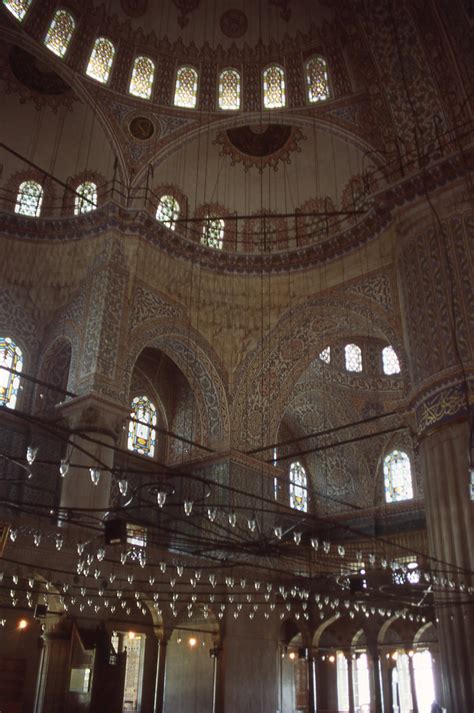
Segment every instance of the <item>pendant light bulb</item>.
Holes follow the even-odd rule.
[[[189,500],[185,500],[184,503],[184,509],[185,515],[189,517],[191,515],[193,507],[193,501]]]
[[[283,531],[281,526],[276,526],[274,529],[274,533],[278,540],[281,540],[283,535]]]
[[[302,533],[299,531],[294,531],[293,533],[293,537],[294,541],[297,546],[300,545],[302,537]]]
[[[216,518],[217,514],[217,512],[216,508],[212,507],[208,508],[208,518],[210,522],[214,522]]]
[[[119,479],[118,482],[118,486],[120,494],[125,497],[127,495],[128,489],[128,483],[127,479],[123,478],[125,479]]]
[[[158,491],[157,496],[157,503],[161,510],[166,502],[167,493],[164,491]]]
[[[38,447],[28,446],[27,448],[26,459],[29,465],[33,464],[36,458],[38,451]]]
[[[254,515],[253,517],[249,518],[248,518],[247,522],[248,528],[250,532],[254,532],[256,529],[256,519]]]
[[[69,470],[70,464],[69,460],[63,458],[60,462],[59,469],[60,475],[63,479],[66,476]]]
[[[95,467],[91,467],[89,470],[92,484],[96,486],[98,485],[100,478],[101,473],[100,469]]]
[[[237,518],[235,511],[231,511],[229,514],[228,519],[229,525],[233,528],[237,527],[236,526]]]

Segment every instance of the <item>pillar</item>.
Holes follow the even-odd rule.
[[[438,626],[443,697],[440,703],[451,713],[473,710],[474,625],[472,608],[467,603],[472,596],[474,561],[474,505],[469,496],[469,463],[474,454],[469,452],[469,412],[474,374],[474,278],[471,254],[474,232],[472,202],[464,184],[433,197],[429,208],[424,201],[405,211],[398,225],[398,279],[401,301],[401,309],[412,391],[410,395],[417,432],[431,566],[434,575],[433,588]],[[454,580],[454,590],[445,585],[448,578]]]
[[[419,713],[417,701],[416,689],[414,673],[414,669],[413,656],[409,655],[408,660],[409,677],[410,683],[410,688],[412,700],[412,713]]]
[[[349,651],[346,655],[347,660],[348,680],[348,687],[349,709],[349,713],[354,713],[355,711],[354,689],[353,682],[353,663],[352,652]]]
[[[375,713],[384,713],[384,709],[381,684],[380,659],[378,651],[369,651],[370,671],[371,678],[372,700],[372,707]]]
[[[68,458],[71,464],[62,482],[60,505],[63,508],[89,508],[98,510],[92,517],[100,517],[100,512],[108,510],[110,503],[111,472],[113,468],[114,448],[122,432],[122,427],[129,412],[124,406],[99,395],[94,394],[76,398],[66,402],[61,407],[61,416],[67,419],[72,435],[72,444],[68,450]],[[92,482],[90,472],[91,467],[100,467],[100,479],[96,486]]]
[[[315,670],[315,662],[313,656],[310,654],[307,660],[308,670],[308,694],[309,698],[308,705],[308,713],[316,713],[317,709],[316,691]]]
[[[163,710],[164,698],[165,678],[166,666],[167,640],[165,638],[161,638],[158,643],[157,672],[156,676],[154,713],[162,713]]]

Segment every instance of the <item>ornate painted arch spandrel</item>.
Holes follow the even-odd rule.
[[[125,365],[122,389],[124,394],[128,393],[132,373],[135,362],[144,348],[149,347],[161,350],[177,365],[189,382],[197,402],[203,427],[204,442],[216,444],[229,441],[229,417],[227,396],[221,367],[216,367],[217,358],[202,337],[193,330],[184,326],[177,326],[175,320],[171,322],[163,321],[152,326],[148,323],[147,328],[134,330],[130,336],[131,349]]]
[[[233,432],[235,436],[234,447],[252,447],[275,441],[280,422],[297,381],[310,362],[315,358],[328,342],[337,337],[365,334],[367,330],[389,342],[401,356],[405,354],[395,318],[388,315],[386,311],[361,297],[351,297],[350,301],[345,297],[335,295],[326,298],[314,299],[287,312],[276,326],[244,361],[236,377],[232,413]]]

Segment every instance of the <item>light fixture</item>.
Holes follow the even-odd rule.
[[[60,462],[59,469],[60,475],[63,479],[66,476],[69,470],[70,464],[69,460],[63,458]]]
[[[28,621],[25,619],[23,618],[19,620],[17,624],[17,629],[20,630],[25,630],[28,626]]]
[[[95,467],[90,467],[89,470],[92,484],[96,486],[98,485],[100,478],[101,473],[100,469]]]
[[[119,491],[122,496],[126,496],[128,491],[128,481],[125,479],[119,479],[118,481],[118,485]]]
[[[157,503],[161,510],[166,502],[167,493],[164,491],[158,491],[157,494]]]
[[[187,499],[187,500],[184,501],[184,511],[186,516],[190,516],[192,512],[193,506],[193,501]]]
[[[190,647],[192,648],[196,646],[197,644],[197,639],[194,637],[190,637],[188,642]]]
[[[36,447],[28,446],[27,449],[26,459],[29,465],[33,464],[36,458],[38,452],[38,448]]]

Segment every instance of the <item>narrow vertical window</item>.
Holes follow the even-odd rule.
[[[155,73],[155,65],[153,61],[147,57],[143,56],[139,56],[135,58],[133,66],[131,79],[129,89],[130,94],[146,99],[150,99],[152,94],[153,85]]]
[[[330,97],[330,91],[327,64],[323,57],[317,56],[317,57],[310,58],[306,64],[306,79],[307,83],[308,99],[310,103],[314,103],[326,100]]]
[[[185,66],[179,68],[177,72],[174,102],[175,106],[190,108],[195,108],[197,101],[197,93],[198,75],[196,70],[191,67]]]
[[[219,218],[213,218],[209,216],[204,221],[203,232],[201,240],[202,244],[215,249],[222,249],[223,245],[224,231],[225,223],[223,219]]]
[[[31,0],[3,0],[3,4],[6,8],[10,12],[21,22],[24,18],[31,4]]]
[[[345,355],[345,367],[347,371],[354,372],[362,372],[362,354],[361,350],[359,346],[355,344],[347,344],[344,349]]]
[[[386,346],[382,351],[382,357],[383,373],[387,375],[400,374],[400,366],[398,358],[396,353],[392,346]]]
[[[135,452],[149,457],[153,457],[155,452],[157,415],[155,405],[145,396],[137,396],[132,400],[128,436],[128,449]]]
[[[264,107],[269,109],[274,108],[280,108],[286,106],[286,91],[284,70],[280,67],[276,65],[272,65],[266,69],[263,74]]]
[[[238,110],[240,107],[240,75],[238,71],[234,69],[227,69],[222,71],[219,77],[219,108],[223,110]]]
[[[395,502],[412,499],[413,497],[413,490],[411,466],[410,459],[405,451],[394,450],[384,458],[383,467],[384,478],[385,498],[387,503]]]
[[[111,41],[103,37],[99,37],[95,41],[90,57],[86,72],[88,76],[102,83],[107,83],[109,78],[113,62],[115,52],[115,48]]]
[[[306,470],[299,461],[297,461],[292,463],[290,467],[289,478],[290,506],[295,509],[299,510],[303,512],[307,512],[307,479]]]
[[[19,214],[34,217],[39,217],[43,198],[43,188],[39,183],[30,180],[21,183],[18,191],[15,208],[15,212]]]
[[[20,378],[19,374],[12,373],[12,371],[21,372],[23,365],[23,356],[21,350],[10,337],[0,337],[0,407],[3,406],[13,409],[15,408],[20,384]]]
[[[55,14],[51,22],[45,38],[45,44],[48,49],[57,55],[62,58],[65,56],[75,28],[75,23],[71,14],[65,10],[59,9]]]
[[[74,214],[77,215],[91,212],[97,208],[97,187],[95,183],[90,181],[85,181],[78,186],[76,190],[75,201]]]
[[[177,220],[179,216],[180,208],[178,201],[173,196],[167,195],[163,195],[160,199],[156,213],[156,219],[170,229],[175,230]]]

